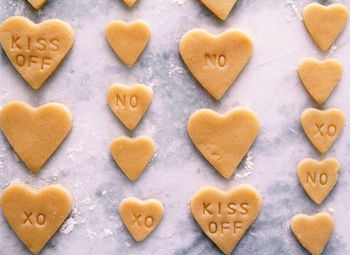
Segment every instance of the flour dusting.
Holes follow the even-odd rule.
[[[113,236],[114,235],[112,231],[109,229],[104,229],[103,232],[103,237]]]
[[[294,0],[286,0],[285,2],[288,7],[293,11],[295,17],[296,17],[301,20],[302,20],[302,17],[298,9],[295,4]]]
[[[73,230],[75,225],[78,224],[78,220],[77,222],[73,217],[71,217],[67,219],[62,226],[59,231],[61,232],[59,233],[65,234],[69,234]]]
[[[243,179],[251,175],[254,165],[253,160],[253,156],[251,151],[248,151],[244,162],[243,169],[242,169],[234,175],[235,180],[238,180]]]
[[[86,231],[87,236],[92,240],[96,238],[97,234],[93,231],[91,229],[87,228]]]

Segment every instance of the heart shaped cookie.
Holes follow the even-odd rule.
[[[35,9],[39,10],[46,2],[46,0],[28,0],[28,1]]]
[[[241,31],[233,30],[228,30],[220,35],[214,36],[203,30],[196,29],[188,32],[182,37],[180,44],[180,53],[187,67],[198,81],[208,92],[211,96],[218,100],[222,97],[227,90],[233,83],[246,65],[251,57],[253,50],[253,44],[249,37]]]
[[[343,113],[338,109],[333,108],[326,110],[319,110],[312,108],[310,108],[303,111],[301,115],[301,124],[304,131],[306,135],[310,141],[319,152],[323,154],[327,152],[337,138],[341,132],[344,126],[345,121],[345,117]]]
[[[151,35],[151,31],[149,25],[143,21],[139,21],[133,22],[129,24],[121,21],[111,21],[107,26],[105,31],[106,37],[110,45],[114,51],[118,56],[128,67],[132,67],[144,50],[149,40]]]
[[[340,167],[339,162],[334,158],[327,158],[321,161],[317,161],[310,158],[306,158],[301,161],[298,165],[297,170],[298,179],[306,192],[313,201],[318,204],[321,204],[335,185],[338,179],[338,174]]]
[[[55,19],[44,21],[38,25],[23,17],[11,17],[3,22],[0,28],[0,41],[5,52],[15,68],[33,89],[39,89],[47,79],[56,69],[68,53],[72,47],[74,39],[74,35],[72,30],[68,24],[60,20]]]
[[[24,184],[12,184],[3,191],[1,198],[1,209],[9,224],[14,231],[21,240],[33,253],[37,254],[51,238],[62,224],[72,209],[72,200],[70,192],[60,185],[50,185],[38,191]]]
[[[115,84],[109,88],[107,95],[107,99],[110,107],[115,114],[122,122],[128,129],[133,130],[137,126],[139,122],[142,118],[147,110],[152,100],[152,89],[142,84],[138,84],[132,87],[128,87],[124,85],[120,84]]]
[[[38,108],[34,108],[27,103],[19,102],[13,102],[4,106],[0,112],[0,126],[6,137],[13,148],[18,155],[32,172],[37,173],[48,159],[55,151],[59,146],[71,129],[72,125],[72,117],[68,108],[61,104],[53,103],[42,106]]]
[[[223,0],[219,1],[215,0],[200,0],[204,5],[218,17],[222,20],[226,20],[227,17],[231,11],[234,5],[236,4],[237,0]]]
[[[220,115],[215,112],[208,109],[201,109],[192,114],[188,122],[187,130],[191,139],[197,148],[206,159],[216,168],[218,172],[226,178],[230,177],[242,159],[245,155],[257,136],[260,128],[259,120],[254,112],[246,108],[235,108],[224,115]]]
[[[307,58],[302,60],[298,67],[299,76],[306,90],[316,103],[320,104],[324,103],[339,81],[342,75],[343,70],[343,66],[338,60],[334,59],[330,59],[323,61],[318,61],[311,58]]]
[[[143,201],[136,198],[127,198],[122,201],[120,205],[120,215],[124,223],[128,230],[137,242],[143,241],[158,225],[163,215],[163,206],[161,202],[155,199],[150,199]]]
[[[303,18],[304,24],[312,38],[319,48],[324,51],[328,49],[346,25],[348,18],[348,11],[346,7],[342,5],[338,4],[333,4],[329,6],[324,6],[317,3],[312,3],[305,7],[302,14]]]
[[[123,0],[123,1],[128,7],[132,7],[138,0]]]
[[[313,255],[320,255],[328,241],[333,231],[334,227],[334,221],[331,215],[322,212],[314,215],[310,216],[303,214],[299,214],[294,216],[291,221],[291,229],[297,240],[301,243],[303,247],[307,250]]]
[[[226,254],[230,254],[249,227],[253,223],[259,212],[261,207],[261,196],[255,188],[249,185],[242,184],[231,189],[226,192],[221,191],[213,187],[205,187],[196,192],[190,203],[191,213],[205,234]]]
[[[115,161],[124,173],[129,179],[133,181],[137,179],[151,160],[155,150],[154,142],[149,138],[145,136],[141,136],[136,138],[122,137],[117,138],[113,140],[110,149],[112,155]]]

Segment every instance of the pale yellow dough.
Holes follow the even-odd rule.
[[[46,3],[46,0],[28,0],[28,1],[34,8],[38,10],[39,9]]]
[[[53,185],[47,186],[38,191],[27,185],[19,183],[20,184],[12,184],[3,191],[1,198],[1,209],[10,226],[21,240],[33,253],[37,254],[51,238],[62,224],[71,211],[73,202],[69,191],[60,185]]]
[[[123,200],[120,204],[120,215],[124,223],[128,230],[136,241],[139,242],[144,240],[158,225],[163,215],[163,206],[161,202],[155,199],[150,199],[143,201],[136,198],[128,198]]]
[[[341,132],[344,126],[345,121],[345,117],[343,113],[339,109],[333,108],[326,110],[318,110],[313,108],[305,109],[301,116],[301,124],[304,131],[306,135],[311,142],[319,152],[323,154],[327,152],[337,138]]]
[[[236,4],[237,0],[219,0],[221,1],[215,0],[200,0],[203,4],[219,18],[222,20],[226,20],[227,17],[231,11],[234,5]]]
[[[201,29],[196,29],[188,32],[182,37],[180,44],[180,53],[186,65],[193,75],[198,81],[208,92],[211,96],[218,100],[219,100],[233,83],[244,68],[251,57],[253,50],[253,44],[249,37],[243,32],[236,30],[229,30],[219,35],[214,36]]]
[[[258,134],[260,127],[258,118],[254,112],[247,108],[239,107],[240,108],[235,108],[223,115],[218,114],[212,110],[206,109],[201,109],[192,114],[188,122],[187,128],[189,136],[197,148],[206,159],[216,168],[218,172],[226,178],[230,177],[242,159],[248,151]]]
[[[130,87],[120,84],[115,84],[109,88],[107,95],[107,99],[110,107],[115,114],[122,122],[128,129],[133,130],[138,124],[146,112],[152,100],[153,93],[151,88],[144,85],[140,84]]]
[[[154,142],[149,138],[145,136],[141,136],[136,138],[123,137],[119,137],[113,140],[110,147],[111,154],[118,165],[124,173],[131,181],[135,181],[140,175],[151,160],[155,150]]]
[[[333,4],[328,6],[324,6],[317,3],[313,3],[306,6],[303,11],[302,15],[305,26],[314,41],[321,50],[324,51],[328,49],[346,25],[348,18],[348,12],[347,8],[343,5],[339,4]]]
[[[144,50],[149,40],[151,35],[151,31],[150,27],[146,22],[142,21],[136,21],[129,24],[121,21],[111,21],[107,26],[105,31],[107,40],[114,51],[118,56],[128,67],[132,67],[138,59]]]
[[[298,178],[301,184],[306,192],[313,201],[318,204],[321,204],[333,188],[338,180],[338,174],[340,167],[339,162],[334,158],[327,158],[321,161],[317,161],[313,159],[309,158],[305,158],[298,164],[297,171]]]
[[[259,193],[253,186],[243,184],[232,188],[228,191],[224,192],[213,187],[206,187],[202,188],[194,194],[190,205],[192,215],[206,235],[226,254],[230,254],[244,234],[246,232],[257,216],[261,208],[262,201]]]
[[[13,102],[4,106],[0,112],[0,124],[1,128],[9,142],[15,151],[31,171],[35,173],[38,172],[48,159],[55,151],[59,146],[71,129],[72,125],[72,117],[68,108],[62,104],[54,103],[47,104],[38,108],[35,108],[24,102]]]
[[[123,1],[128,7],[132,7],[138,0],[123,0]]]
[[[324,103],[339,81],[342,75],[343,71],[343,66],[338,60],[334,59],[330,59],[323,61],[318,61],[311,58],[307,58],[302,60],[298,67],[299,76],[306,90],[316,103],[320,104]]]
[[[38,25],[23,17],[11,17],[3,22],[0,28],[0,41],[5,52],[15,68],[33,89],[39,89],[47,79],[56,69],[71,49],[74,41],[74,35],[70,26],[66,23],[60,20],[55,19],[44,21]]]
[[[331,215],[327,213],[322,212],[317,214],[310,216],[303,214],[299,214],[294,216],[291,221],[291,229],[293,233],[297,239],[302,245],[305,249],[309,251],[313,255],[320,255],[328,241],[333,231],[334,227],[334,221]]]

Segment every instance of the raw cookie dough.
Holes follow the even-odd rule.
[[[301,115],[301,124],[304,131],[306,135],[310,141],[315,147],[319,152],[323,154],[327,152],[337,138],[341,132],[344,126],[345,121],[345,117],[341,110],[335,108],[331,108],[327,110],[319,110],[312,108],[307,108]]]
[[[138,0],[123,0],[123,1],[128,7],[132,7]]]
[[[53,19],[45,21],[39,24],[36,24],[29,20],[23,17],[19,17],[15,16],[8,19],[3,22],[0,28],[0,41],[5,52],[15,68],[33,89],[39,89],[50,75],[53,73],[71,49],[74,41],[74,35],[70,26],[66,23],[57,19]]]
[[[309,158],[305,158],[298,164],[297,171],[298,178],[301,184],[306,192],[313,201],[318,204],[321,204],[335,185],[338,179],[338,174],[340,167],[339,162],[334,158],[327,158],[321,161],[317,161],[313,159]]]
[[[191,213],[205,234],[226,254],[230,254],[249,227],[253,223],[259,212],[262,204],[259,192],[253,187],[249,185],[242,184],[232,188],[226,192],[222,191],[210,186],[202,188],[195,193],[190,203]]]
[[[348,12],[347,8],[343,5],[339,4],[333,4],[328,6],[324,6],[317,3],[312,3],[305,7],[302,14],[303,18],[304,24],[312,38],[317,45],[322,51],[326,51],[332,44],[337,37],[346,25],[348,18]]]
[[[163,215],[163,206],[161,202],[155,199],[150,199],[143,201],[136,198],[128,198],[123,200],[120,204],[120,215],[124,223],[128,230],[136,241],[139,242],[144,240],[158,225]]]
[[[333,231],[334,227],[334,221],[332,216],[327,213],[322,212],[317,214],[310,216],[303,214],[299,214],[294,216],[291,221],[291,229],[297,240],[301,243],[303,247],[307,250],[313,255],[320,255],[328,241]]]
[[[136,138],[123,137],[119,137],[113,140],[110,149],[112,155],[115,161],[124,173],[131,181],[135,181],[140,175],[151,160],[155,150],[154,142],[149,138],[145,136],[141,136]]]
[[[151,35],[151,31],[150,27],[146,22],[142,21],[138,21],[130,23],[129,24],[121,21],[111,21],[107,26],[105,31],[107,40],[114,51],[118,56],[128,67],[132,67],[144,50],[149,40]]]
[[[193,75],[198,81],[208,92],[211,96],[218,100],[219,100],[233,83],[244,68],[251,57],[253,50],[253,44],[249,37],[243,32],[236,30],[229,30],[219,35],[214,36],[201,29],[196,29],[188,32],[182,37],[180,44],[180,53],[186,65]]]
[[[38,190],[24,184],[19,183],[17,184],[12,184],[3,191],[1,198],[1,209],[9,224],[21,240],[33,253],[37,254],[51,238],[62,224],[71,211],[73,202],[69,191],[60,185],[50,185]]]
[[[237,0],[219,0],[221,1],[215,0],[200,0],[203,4],[219,18],[222,20],[226,20],[227,17],[231,11],[234,5],[236,4]]]
[[[0,124],[1,128],[9,142],[15,151],[31,171],[35,173],[38,172],[48,159],[55,151],[59,146],[71,129],[72,125],[72,117],[68,108],[62,104],[54,103],[47,104],[38,108],[35,108],[24,102],[13,102],[4,106],[0,112]]]
[[[301,61],[298,67],[299,76],[306,90],[316,103],[320,104],[324,103],[339,81],[342,75],[343,71],[343,66],[338,60],[334,59],[330,59],[322,61],[318,61],[314,59],[310,58],[306,58]]]
[[[258,118],[254,112],[247,108],[239,107],[233,109],[224,115],[220,115],[213,111],[208,109],[201,109],[192,114],[189,119],[187,128],[189,136],[197,148],[201,153],[217,170],[223,176],[228,179],[232,174],[251,146],[259,132],[260,126]]]
[[[28,1],[35,9],[39,10],[46,2],[46,0],[28,0]]]
[[[115,114],[122,122],[128,129],[133,130],[138,124],[146,112],[152,100],[153,93],[151,88],[144,85],[140,84],[130,87],[120,84],[115,84],[109,88],[107,95],[107,99],[110,107]]]

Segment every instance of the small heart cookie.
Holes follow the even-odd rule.
[[[312,38],[319,48],[323,51],[327,50],[332,44],[337,37],[346,25],[348,18],[348,11],[346,7],[342,5],[338,4],[333,4],[329,6],[324,6],[317,3],[312,3],[305,7],[302,14],[303,18],[304,24]]]
[[[74,40],[74,35],[70,26],[66,23],[60,20],[55,19],[44,21],[38,25],[23,17],[11,17],[3,22],[0,28],[0,41],[5,52],[15,68],[33,89],[39,89],[51,74],[55,71],[72,47]]]
[[[115,84],[109,88],[107,95],[107,99],[110,107],[115,114],[122,122],[128,129],[133,130],[138,124],[146,112],[152,100],[153,93],[151,88],[141,84],[138,84],[132,87],[128,87],[124,85],[120,84]]]
[[[12,184],[3,191],[1,198],[1,209],[10,226],[21,240],[33,253],[37,254],[51,238],[62,224],[71,211],[73,202],[69,191],[60,185],[53,185],[47,186],[40,190],[39,191],[24,184]]]
[[[146,22],[142,21],[137,21],[129,24],[121,21],[111,21],[107,26],[105,31],[106,37],[110,45],[114,51],[118,56],[128,67],[132,67],[144,50],[149,40],[151,35],[151,31],[149,26]]]
[[[317,161],[313,159],[309,158],[305,158],[298,164],[297,171],[298,178],[301,184],[306,192],[313,201],[318,204],[321,204],[335,185],[338,179],[338,174],[340,167],[339,162],[334,158],[327,158],[321,161]]]
[[[341,132],[344,126],[345,121],[345,117],[343,113],[338,109],[333,108],[326,110],[318,110],[313,108],[305,109],[301,116],[301,124],[304,131],[306,135],[310,141],[319,152],[323,154],[327,152],[337,138]]]
[[[291,229],[297,240],[301,243],[303,247],[307,250],[313,255],[320,255],[328,241],[333,231],[334,227],[334,221],[331,215],[322,212],[314,215],[310,216],[303,214],[299,214],[294,216],[291,221]]]
[[[46,0],[28,0],[28,1],[33,7],[34,8],[38,10],[46,3]]]
[[[35,108],[26,103],[20,102],[13,102],[4,106],[0,112],[0,126],[6,137],[13,148],[18,155],[32,172],[37,173],[48,159],[60,145],[71,129],[72,125],[72,117],[68,108],[62,104],[54,103],[47,104],[38,108]]]
[[[249,149],[258,134],[260,127],[259,120],[254,112],[246,108],[236,108],[223,115],[217,114],[217,113],[208,109],[201,109],[192,114],[188,122],[187,128],[189,136],[197,148],[206,159],[216,168],[218,172],[226,178],[230,177]]]
[[[258,214],[261,208],[261,197],[258,191],[253,186],[242,184],[224,192],[213,187],[205,187],[196,192],[190,203],[191,213],[205,234],[226,254],[230,254],[237,244],[254,221]]]
[[[128,7],[132,7],[138,0],[123,0],[123,1]]]
[[[334,59],[330,59],[323,61],[318,61],[311,58],[307,58],[302,60],[298,67],[299,76],[306,90],[316,103],[320,104],[324,103],[339,81],[342,75],[343,70],[343,66],[338,60]]]
[[[117,138],[113,140],[110,149],[112,155],[115,161],[124,173],[129,179],[133,181],[137,179],[151,160],[155,150],[154,142],[149,138],[145,136],[141,136],[136,138],[122,137]]]
[[[233,30],[228,30],[220,35],[214,36],[203,30],[197,29],[187,32],[182,38],[180,44],[180,53],[187,67],[198,81],[208,92],[211,96],[218,100],[219,100],[233,83],[244,68],[251,57],[253,50],[253,44],[249,37],[241,31]]]
[[[200,0],[204,5],[218,17],[222,20],[226,20],[227,17],[231,11],[234,5],[236,4],[237,0],[223,0],[219,1],[215,0]]]
[[[139,242],[144,240],[158,225],[163,215],[163,206],[161,202],[155,199],[150,199],[143,201],[136,198],[127,198],[122,201],[120,205],[120,215],[124,223],[128,230],[136,241]]]

